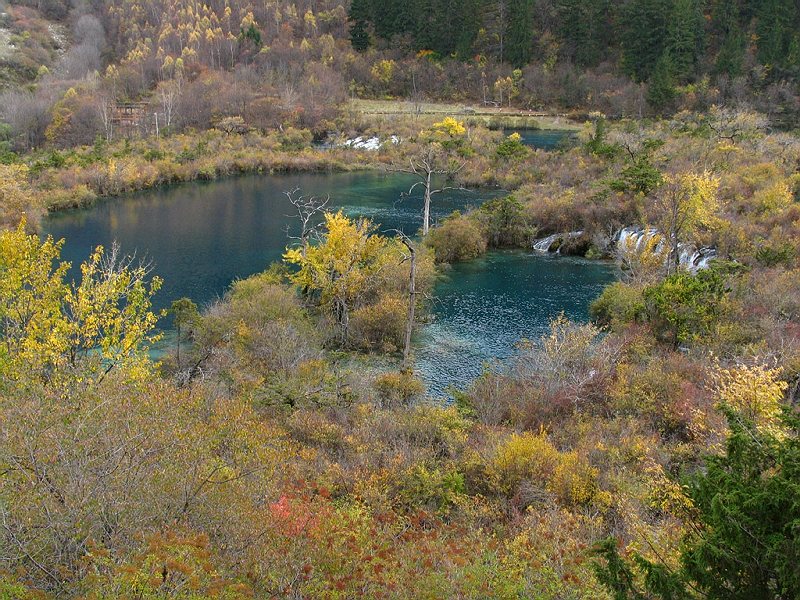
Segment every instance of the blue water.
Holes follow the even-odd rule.
[[[505,129],[503,134],[510,135],[513,133],[517,133],[521,136],[523,144],[533,148],[547,150],[555,150],[567,147],[576,142],[576,132],[568,130],[521,129]]]
[[[165,280],[154,302],[156,309],[165,308],[176,298],[186,296],[203,305],[221,296],[233,280],[263,271],[269,264],[280,259],[288,241],[286,232],[297,226],[284,191],[299,187],[308,195],[331,195],[331,207],[352,216],[366,216],[379,223],[382,230],[399,229],[413,235],[421,225],[421,197],[399,199],[413,180],[403,176],[361,172],[344,174],[260,175],[170,187],[101,202],[92,207],[53,214],[44,222],[45,231],[66,240],[61,256],[76,266],[99,244],[108,246],[116,239],[124,252],[152,260],[153,272]],[[615,275],[614,267],[600,263],[526,253],[498,252],[448,270],[435,290],[436,300],[432,306],[432,323],[424,327],[417,341],[417,366],[432,394],[441,395],[450,384],[461,388],[481,371],[482,362],[509,357],[520,337],[539,337],[550,319],[563,310],[571,318],[585,320],[589,303]],[[454,191],[435,197],[432,209],[434,222],[456,209],[463,210],[499,193]]]
[[[548,331],[550,321],[562,312],[571,320],[585,322],[588,318],[588,305],[618,274],[617,267],[609,263],[541,254],[537,252],[497,251],[476,260],[457,264],[447,271],[437,287],[433,313],[434,321],[422,331],[416,355],[419,367],[433,395],[445,395],[448,386],[459,388],[479,375],[486,364],[496,369],[498,363],[514,354],[517,343],[522,339],[536,340]]]

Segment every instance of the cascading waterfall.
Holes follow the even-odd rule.
[[[562,233],[554,234],[534,241],[532,248],[537,251],[542,252],[551,252],[551,249],[557,241],[560,241],[557,248],[554,252],[557,254],[560,253],[561,246],[564,240],[576,238],[582,235],[584,231],[575,231],[577,232]]]
[[[555,242],[555,241],[561,237],[561,234],[554,234],[544,238],[534,241],[533,245],[533,249],[537,251],[544,252],[549,252],[551,247]]]
[[[654,249],[655,254],[664,254],[665,261],[668,257],[669,252],[662,234],[658,230],[651,228],[626,227],[621,230],[615,240],[618,248],[630,248],[639,253],[653,237],[660,236],[660,240]],[[705,247],[698,248],[695,244],[680,243],[678,247],[679,259],[679,264],[690,272],[695,272],[708,267],[710,261],[716,258],[716,249]]]

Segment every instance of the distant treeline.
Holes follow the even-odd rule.
[[[773,79],[796,78],[800,62],[800,13],[796,0],[629,0],[625,2],[602,0],[353,0],[349,11],[352,45],[358,50],[406,42],[410,49],[466,59],[481,55],[522,67],[528,63],[567,60],[580,67],[593,67],[610,59],[617,61],[622,72],[638,82],[654,79],[679,84],[690,82],[703,74],[739,76],[756,61],[766,69],[764,76]]]

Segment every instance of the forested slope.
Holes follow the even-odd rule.
[[[800,10],[789,0],[717,2],[697,0],[629,0],[625,2],[558,0],[470,0],[458,3],[447,0],[389,1],[385,0],[260,2],[130,0],[69,5],[59,0],[9,4],[3,18],[7,38],[12,40],[3,59],[7,92],[2,97],[2,118],[10,129],[6,137],[18,151],[53,144],[63,146],[92,142],[97,135],[112,138],[108,110],[119,103],[146,102],[148,113],[158,112],[162,130],[207,129],[226,117],[242,117],[246,125],[263,129],[295,124],[321,133],[342,127],[335,108],[349,96],[408,98],[488,103],[526,108],[601,112],[612,117],[639,117],[682,110],[703,110],[714,104],[752,108],[768,115],[775,126],[793,127],[798,115],[797,75],[800,64]],[[154,133],[152,118],[137,125],[143,132]]]

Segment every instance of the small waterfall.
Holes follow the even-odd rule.
[[[637,252],[642,251],[643,247],[653,238],[657,236],[661,237],[659,231],[653,228],[643,229],[636,227],[626,227],[619,232],[616,242],[618,248],[629,248]],[[663,248],[663,239],[661,239],[655,249],[655,252],[660,253]]]
[[[533,249],[540,252],[551,252],[555,242],[560,241],[558,247],[554,253],[559,254],[564,240],[580,237],[584,232],[582,230],[568,233],[559,233],[534,241],[533,245]]]
[[[554,234],[545,238],[534,241],[533,245],[533,249],[540,252],[549,252],[551,247],[556,241],[562,237],[562,234]]]
[[[644,229],[636,227],[627,227],[622,229],[616,237],[616,244],[618,249],[630,249],[635,252],[641,252],[649,241],[658,235],[660,239],[653,250],[655,254],[663,254],[665,261],[670,259],[670,253],[664,236],[657,230],[653,228]],[[678,246],[679,262],[680,266],[693,273],[708,267],[710,261],[716,258],[716,250],[712,248],[698,248],[695,244],[683,243]]]
[[[342,145],[346,147],[350,147],[356,149],[371,151],[379,150],[384,144],[377,136],[367,138],[360,136],[355,138],[345,140]],[[395,145],[400,143],[400,138],[393,134],[387,141],[387,142]]]

